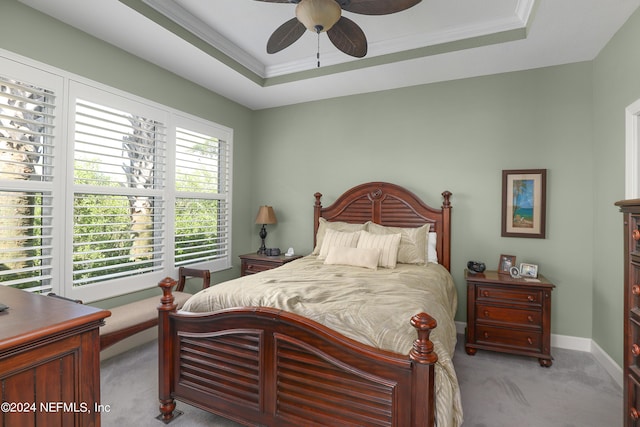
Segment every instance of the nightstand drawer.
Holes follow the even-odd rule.
[[[530,305],[542,305],[543,293],[541,289],[528,289],[509,287],[511,288],[506,288],[484,285],[479,285],[476,287],[477,293],[476,297],[477,301],[500,301],[522,303]]]
[[[529,310],[501,307],[489,306],[491,305],[478,304],[476,310],[476,321],[484,323],[497,323],[517,326],[521,325],[538,329],[541,329],[542,319],[542,312],[539,310]]]
[[[242,273],[242,275],[256,274],[257,273],[275,268],[273,264],[261,263],[253,261],[255,262],[251,263],[247,263],[244,267]]]
[[[279,267],[285,264],[303,257],[299,255],[287,256],[283,255],[275,256],[270,256],[259,254],[246,254],[244,255],[240,255],[241,263],[241,276],[259,273],[268,270]]]
[[[531,331],[524,331],[501,328],[482,325],[476,325],[476,342],[479,344],[489,344],[506,346],[512,348],[516,348],[538,352],[542,351],[542,333]]]

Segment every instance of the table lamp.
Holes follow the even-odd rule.
[[[259,235],[262,241],[261,246],[257,253],[260,254],[265,254],[266,250],[265,241],[267,234],[266,228],[266,224],[276,224],[277,221],[273,207],[264,205],[266,206],[260,206],[255,222],[257,224],[261,224],[262,226]]]

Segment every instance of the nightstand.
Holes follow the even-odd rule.
[[[467,282],[467,322],[465,351],[470,355],[474,355],[478,349],[496,351],[527,356],[537,357],[541,366],[550,368],[553,359],[550,352],[551,308],[551,296],[554,285],[540,274],[537,279],[513,278],[505,274],[500,274],[496,271],[486,271],[482,273],[472,273],[465,269],[465,278]]]
[[[302,257],[301,255],[287,256],[282,255],[278,256],[270,256],[252,253],[254,254],[250,254],[240,255],[241,261],[241,276],[257,273],[275,268]]]

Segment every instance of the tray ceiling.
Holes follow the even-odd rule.
[[[309,30],[293,45],[275,54],[266,54],[266,43],[273,30],[295,16],[295,4],[246,0],[18,0],[27,5],[253,109],[260,109],[321,99],[475,76],[591,60],[640,5],[640,0],[425,0],[410,9],[390,15],[372,16],[343,12],[344,16],[357,23],[365,32],[369,46],[366,58],[357,59],[344,54],[335,48],[324,33],[319,36]],[[319,46],[321,68],[317,67],[316,52]]]

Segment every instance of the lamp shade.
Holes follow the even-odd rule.
[[[334,0],[301,0],[296,7],[296,17],[308,30],[319,33],[328,31],[341,17],[341,6]]]
[[[260,206],[255,222],[257,224],[276,224],[277,222],[276,216],[274,211],[272,207],[264,205],[265,206]]]

